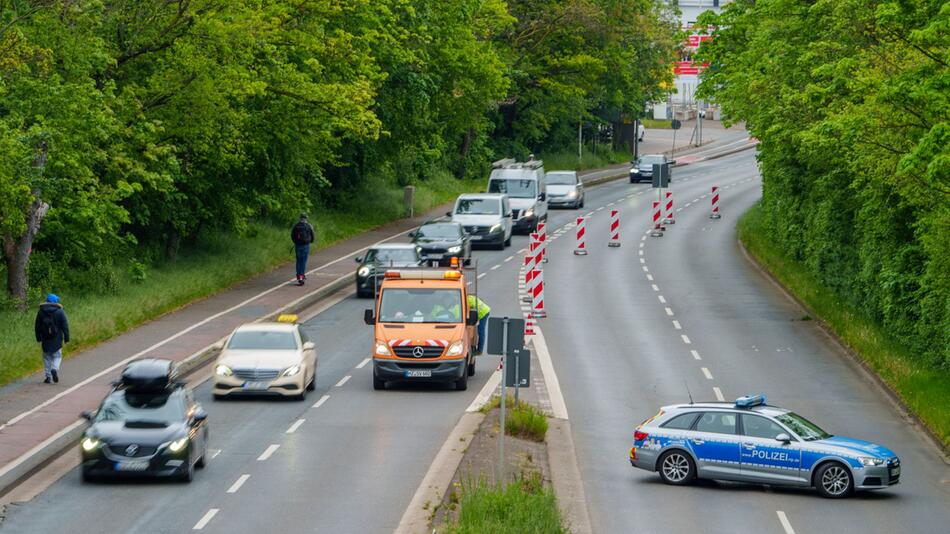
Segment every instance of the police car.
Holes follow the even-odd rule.
[[[828,498],[843,498],[858,490],[882,489],[900,483],[900,459],[889,449],[866,441],[831,435],[796,413],[766,404],[765,395],[740,397],[733,403],[703,403],[666,406],[656,415],[637,427],[628,457],[634,467],[658,473],[665,483],[684,486],[697,478],[816,488],[819,494]]]

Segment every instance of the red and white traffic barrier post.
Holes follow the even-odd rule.
[[[675,224],[674,214],[674,210],[673,195],[671,191],[667,190],[665,192],[665,218],[663,222],[665,224]]]
[[[711,200],[711,204],[712,210],[710,216],[711,219],[721,219],[721,214],[719,208],[719,186],[712,186],[711,191],[712,196]]]
[[[662,237],[664,229],[661,224],[661,219],[662,209],[660,201],[653,201],[653,214],[652,218],[653,222],[653,228],[650,235],[653,237]]]
[[[531,284],[534,273],[537,243],[533,236],[536,234],[531,234],[531,239],[524,260],[524,273],[525,295],[521,298],[525,302],[531,302],[530,289],[531,291]]]
[[[540,244],[541,250],[541,261],[545,263],[548,261],[546,250],[546,222],[538,222],[537,229],[538,240]]]
[[[532,318],[543,318],[547,316],[544,305],[543,286],[544,288],[543,275],[543,270],[538,262],[536,262],[534,274],[532,276],[531,288],[532,306]]]
[[[576,255],[587,255],[586,240],[586,217],[576,217],[576,245],[573,253]]]
[[[524,333],[526,337],[535,335],[533,315],[530,311],[525,314],[525,326]],[[527,339],[525,339],[525,344],[527,344]]]
[[[619,247],[621,246],[619,225],[620,227],[620,211],[617,209],[611,209],[610,216],[610,220],[609,233],[610,235],[608,243],[608,247]]]

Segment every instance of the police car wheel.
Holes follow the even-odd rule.
[[[684,452],[677,450],[666,452],[659,460],[659,471],[661,478],[665,483],[673,485],[682,485],[689,484],[695,476],[696,470],[693,462],[689,455]]]
[[[853,490],[853,477],[847,468],[838,462],[833,462],[822,465],[817,472],[815,479],[817,489],[820,495],[827,498],[843,498],[849,496]]]

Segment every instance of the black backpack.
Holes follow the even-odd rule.
[[[47,340],[55,339],[59,333],[59,329],[52,313],[44,312],[41,321],[41,335],[42,339]]]
[[[293,241],[297,244],[306,244],[311,241],[309,228],[307,224],[302,222],[298,222],[294,227],[292,237]]]

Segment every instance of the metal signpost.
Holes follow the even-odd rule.
[[[514,365],[508,366],[509,355],[520,355],[523,346],[525,320],[521,319],[504,318],[489,318],[487,348],[488,352],[492,354],[501,354],[503,358],[503,376],[500,403],[499,459],[498,478],[499,483],[504,483],[505,477],[504,442],[505,429],[507,388],[509,384],[507,377],[510,367],[514,367],[515,377],[515,384],[519,382],[517,375],[519,366],[516,358]]]

